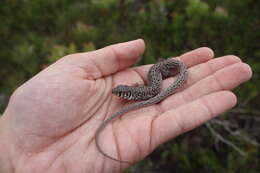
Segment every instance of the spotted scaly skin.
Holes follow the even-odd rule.
[[[116,161],[123,163],[127,163],[131,164],[131,162],[129,161],[120,160],[109,155],[105,153],[102,149],[99,144],[99,136],[106,126],[116,118],[130,111],[138,109],[155,104],[160,102],[170,95],[174,94],[178,88],[181,88],[187,80],[188,74],[187,68],[184,63],[175,59],[172,58],[168,59],[162,60],[155,64],[151,67],[148,73],[148,86],[141,85],[137,86],[132,86],[120,85],[113,89],[112,92],[114,94],[125,99],[132,100],[142,100],[141,102],[137,102],[132,104],[130,104],[120,110],[104,121],[99,127],[96,132],[95,136],[95,140],[96,146],[100,153],[109,158]],[[176,75],[176,68],[179,73],[176,80],[165,90],[161,91],[161,86],[162,80],[168,77]]]

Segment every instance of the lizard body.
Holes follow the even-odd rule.
[[[125,99],[132,100],[142,100],[142,101],[130,104],[126,106],[117,112],[116,112],[110,117],[103,122],[99,127],[96,132],[95,137],[96,146],[100,153],[109,158],[113,160],[125,163],[132,163],[128,161],[119,160],[110,156],[104,152],[101,148],[99,144],[99,135],[108,124],[118,117],[130,111],[158,103],[170,95],[176,92],[178,88],[182,87],[186,80],[187,80],[188,72],[185,64],[175,59],[170,59],[166,59],[158,62],[151,67],[148,73],[148,86],[140,85],[136,86],[132,86],[120,85],[113,89],[112,92],[114,94]],[[161,86],[162,80],[168,77],[172,76],[176,74],[172,72],[173,69],[176,70],[176,67],[179,73],[177,78],[174,83],[172,83],[169,87],[162,91],[161,91]]]

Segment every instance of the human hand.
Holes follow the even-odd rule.
[[[103,156],[96,148],[94,138],[96,130],[104,120],[127,103],[127,102],[111,94],[111,89],[120,84],[132,85],[136,83],[145,83],[147,73],[151,65],[126,69],[131,65],[142,55],[145,46],[142,40],[128,42],[114,45],[95,51],[69,55],[61,59],[38,74],[15,91],[3,116],[0,120],[0,151],[7,153],[0,157],[0,164],[5,166],[1,168],[5,173],[12,172],[26,173],[35,172],[39,173],[88,172],[120,172],[130,165],[117,162]],[[136,162],[142,159],[151,152],[159,145],[177,136],[198,126],[236,105],[236,97],[230,90],[250,79],[252,73],[250,67],[235,56],[226,56],[213,59],[213,52],[207,48],[200,48],[183,55],[177,58],[188,66],[189,75],[188,80],[183,90],[167,98],[158,104],[130,112],[115,120],[105,128],[100,137],[100,145],[106,153],[119,159]],[[163,81],[163,89],[175,80],[174,78],[169,78]]]

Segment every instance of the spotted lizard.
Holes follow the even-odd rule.
[[[126,161],[120,160],[111,156],[103,151],[99,144],[99,138],[100,134],[104,129],[107,125],[120,116],[128,112],[148,106],[159,103],[160,102],[170,95],[174,94],[178,88],[182,87],[186,81],[188,76],[188,73],[186,65],[184,63],[173,58],[164,59],[155,64],[150,68],[147,76],[148,80],[148,86],[142,85],[129,86],[125,85],[120,85],[113,89],[112,88],[112,93],[118,96],[128,100],[135,100],[140,102],[133,103],[128,105],[124,107],[120,110],[116,112],[103,122],[98,128],[95,135],[95,143],[98,151],[108,158],[123,163],[131,163],[130,161]],[[179,73],[176,80],[167,88],[161,91],[161,86],[162,80],[168,77],[174,76],[177,73]]]

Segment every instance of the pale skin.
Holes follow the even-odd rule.
[[[0,119],[0,172],[11,173],[15,172],[24,173],[62,173],[69,172],[82,173],[121,172],[131,165],[117,162],[103,156],[96,148],[94,139],[95,131],[104,120],[127,103],[127,102],[111,94],[111,89],[120,84],[132,85],[145,83],[147,72],[151,65],[129,68],[143,54],[145,47],[144,41],[140,39],[134,41],[112,45],[96,51],[67,55],[41,72],[17,89],[12,96],[4,114]],[[105,128],[100,137],[100,143],[106,153],[116,158],[136,162],[141,160],[161,144],[201,125],[211,119],[232,108],[236,103],[236,97],[231,90],[251,78],[252,73],[250,67],[235,56],[229,55],[213,59],[213,51],[208,48],[200,48],[176,57],[188,66],[189,75],[187,83],[181,91],[167,98],[159,104],[130,112],[115,120]],[[163,89],[173,82],[174,78],[167,78],[163,84]]]

